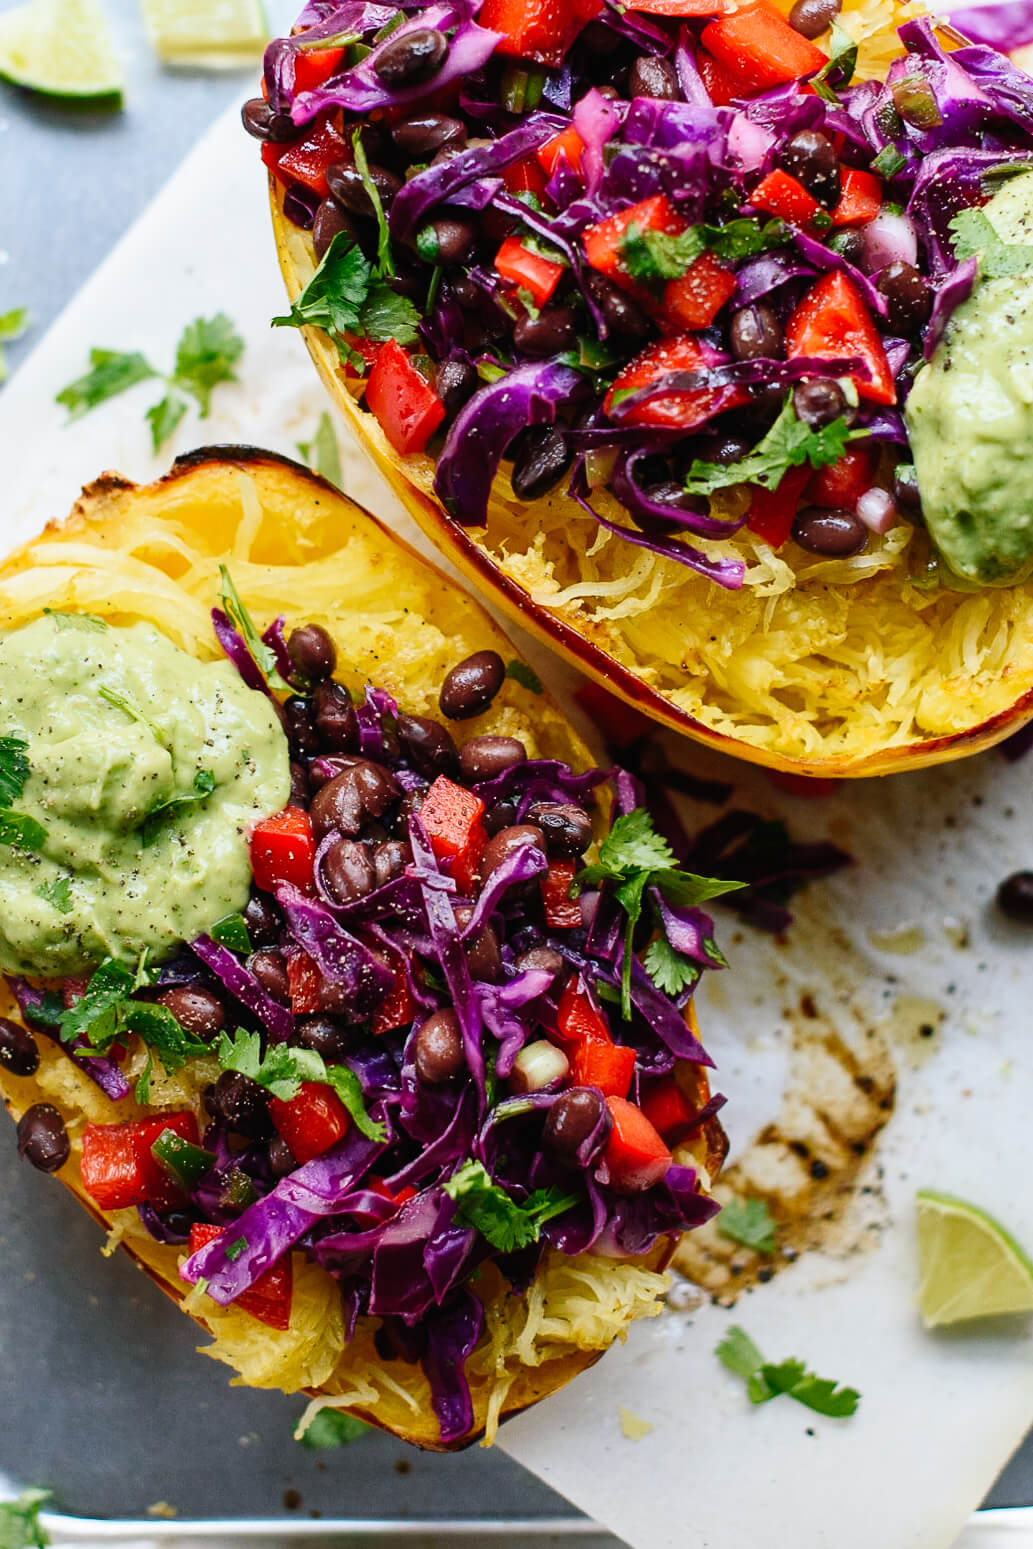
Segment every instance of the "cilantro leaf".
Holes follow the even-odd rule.
[[[538,696],[544,692],[541,680],[531,667],[518,659],[512,659],[507,664],[505,670],[505,677],[518,683],[523,687]]]
[[[145,847],[153,846],[168,830],[164,826],[164,820],[186,808],[205,800],[214,792],[216,785],[214,773],[208,770],[198,770],[194,775],[191,791],[171,798],[153,808],[148,814],[142,830],[142,842]]]
[[[359,332],[372,341],[381,343],[393,338],[401,347],[417,342],[420,315],[413,302],[379,281],[373,281],[368,295],[360,308]]]
[[[683,907],[694,907],[731,892],[740,890],[747,885],[740,881],[718,878],[707,878],[679,869],[655,871],[652,878],[652,885],[657,886],[670,904]]]
[[[713,1352],[726,1368],[746,1380],[748,1398],[757,1405],[781,1395],[789,1396],[807,1407],[832,1418],[845,1418],[855,1413],[860,1401],[860,1394],[852,1388],[840,1387],[832,1380],[819,1378],[807,1370],[805,1364],[797,1359],[788,1359],[778,1364],[766,1363],[757,1347],[741,1327],[732,1324]]]
[[[187,406],[182,398],[173,394],[169,394],[147,411],[145,417],[151,427],[152,447],[156,453],[161,447],[172,435],[187,411]]]
[[[18,813],[6,807],[0,807],[0,844],[31,852],[39,852],[46,842],[47,832],[44,826],[27,814]]]
[[[260,1035],[239,1028],[232,1038],[224,1033],[219,1041],[218,1056],[222,1068],[243,1073],[285,1102],[296,1096],[303,1082],[315,1082],[328,1085],[334,1090],[360,1132],[372,1141],[384,1141],[388,1132],[382,1122],[373,1120],[366,1110],[359,1078],[346,1064],[328,1066],[316,1051],[281,1044],[273,1045],[262,1056]]]
[[[150,1101],[150,1085],[154,1068],[154,1057],[152,1051],[148,1050],[144,1067],[135,1084],[134,1093],[135,1101],[142,1106],[147,1106]]]
[[[775,1251],[775,1224],[765,1201],[756,1198],[732,1199],[723,1207],[716,1224],[719,1234],[765,1255],[772,1255]]]
[[[58,913],[65,914],[72,912],[73,906],[71,895],[72,878],[66,874],[62,874],[42,884],[35,889],[36,894],[51,905]]]
[[[326,1449],[348,1444],[368,1434],[372,1428],[366,1423],[346,1411],[334,1409],[327,1406],[317,1412],[299,1439],[302,1446],[312,1449]]]
[[[28,329],[30,320],[27,308],[22,307],[11,310],[4,314],[0,314],[0,346],[5,341],[17,339]],[[7,379],[8,372],[2,347],[0,347],[0,383]]]
[[[789,467],[801,466],[807,461],[815,469],[839,461],[849,442],[867,434],[864,429],[850,430],[845,419],[840,417],[818,430],[813,430],[796,416],[791,392],[773,425],[753,450],[735,462],[725,465],[709,463],[696,459],[691,464],[685,486],[688,493],[709,494],[719,489],[741,484],[754,484],[775,490]]]
[[[92,349],[89,356],[91,370],[62,389],[56,396],[56,401],[69,410],[71,419],[77,419],[104,402],[126,391],[140,382],[160,375],[139,352],[123,353],[102,349]]]
[[[23,791],[30,772],[30,766],[27,756],[28,742],[16,736],[0,737],[0,803],[7,805],[19,798]]]
[[[57,627],[61,630],[75,629],[84,632],[103,632],[109,627],[105,620],[95,615],[84,613],[71,613],[56,609],[44,608],[42,613],[46,616],[53,619]]]
[[[342,473],[338,443],[329,413],[324,411],[320,417],[315,434],[310,442],[298,443],[298,449],[312,470],[340,489],[342,482]]]
[[[1033,245],[1008,243],[1002,239],[983,210],[974,207],[963,210],[953,217],[949,224],[953,239],[955,256],[959,261],[973,256],[979,258],[980,272],[986,280],[1017,275],[1033,270]]]
[[[674,949],[663,935],[659,935],[649,944],[644,959],[644,966],[658,989],[674,998],[695,984],[701,973],[700,966]]]
[[[811,79],[810,84],[819,95],[831,103],[838,104],[840,100],[834,87],[843,88],[849,85],[857,66],[858,44],[834,18],[831,23],[829,57],[826,63]]]
[[[209,933],[216,942],[234,952],[240,954],[249,954],[253,948],[247,924],[242,914],[236,913],[223,917],[210,928]]]
[[[232,322],[225,314],[220,312],[211,318],[198,317],[186,326],[178,342],[173,381],[198,401],[202,418],[209,417],[211,391],[218,383],[238,380],[233,369],[244,353],[244,341],[236,331]]]
[[[0,1502],[0,1549],[45,1549],[50,1543],[50,1538],[38,1519],[42,1505],[50,1498],[51,1492],[43,1489],[28,1489],[13,1500]]]
[[[637,808],[631,812],[618,817],[600,847],[598,867],[606,869],[600,874],[613,877],[634,869],[654,870],[672,868],[675,864],[675,858],[668,841],[655,831],[650,815],[645,808]]]
[[[189,1034],[165,1006],[131,999],[133,991],[150,982],[151,977],[143,961],[135,973],[128,965],[109,957],[95,970],[79,1000],[57,1018],[61,1042],[72,1043],[83,1038],[82,1054],[105,1054],[119,1037],[127,1033],[137,1033],[148,1047],[157,1053],[169,1074],[180,1068],[188,1057],[210,1053],[208,1046]],[[141,1079],[145,1091],[149,1090],[150,1070],[146,1068]]]
[[[785,245],[791,238],[791,228],[783,221],[773,218],[762,223],[755,217],[738,217],[718,226],[705,225],[703,229],[706,237],[707,246],[720,258],[730,261],[736,261],[748,258],[778,246]]]
[[[788,1391],[790,1396],[798,1402],[815,1411],[832,1418],[844,1418],[855,1414],[860,1401],[860,1393],[852,1388],[837,1386],[834,1380],[819,1378],[811,1373],[806,1373]],[[766,1366],[761,1372],[770,1385],[771,1380]]]
[[[166,739],[160,727],[127,696],[103,684],[97,690],[99,696],[114,707],[120,710],[135,722],[146,728],[158,744],[166,747]]]
[[[221,600],[226,613],[243,638],[248,652],[271,688],[287,690],[288,686],[278,672],[275,653],[262,639],[232,580],[226,565],[219,565],[222,587]]]
[[[61,1015],[59,1024],[61,1041],[67,1043],[85,1035],[96,1048],[115,1037],[115,1010],[131,994],[135,981],[134,973],[125,965],[112,957],[101,963],[91,977],[83,994],[75,1004]]]
[[[359,248],[343,233],[339,233],[332,241],[324,257],[307,285],[292,304],[289,314],[272,318],[272,326],[315,326],[336,334],[360,331],[360,309],[370,289],[371,267]]]
[[[748,1378],[763,1365],[763,1356],[752,1340],[739,1325],[731,1325],[715,1349],[715,1354],[724,1366],[734,1374]]]
[[[673,280],[682,278],[687,270],[706,248],[706,239],[701,227],[692,227],[677,235],[655,230],[643,230],[636,222],[632,222],[619,242],[620,256],[627,271],[634,280]]]
[[[360,129],[355,129],[352,138],[354,163],[366,193],[373,207],[378,226],[377,275],[393,278],[395,274],[391,252],[390,235],[387,221],[379,191],[371,176]]]
[[[538,1241],[543,1224],[578,1204],[577,1196],[564,1193],[554,1186],[532,1192],[525,1205],[519,1205],[500,1187],[494,1183],[482,1163],[469,1159],[444,1185],[445,1192],[458,1204],[454,1220],[459,1224],[477,1229],[491,1245],[501,1252],[511,1252]]]

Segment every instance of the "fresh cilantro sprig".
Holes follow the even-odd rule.
[[[845,418],[840,417],[818,430],[812,429],[797,416],[790,393],[773,425],[757,445],[743,457],[727,465],[710,463],[696,459],[691,464],[685,486],[688,493],[708,495],[719,489],[742,484],[754,484],[769,489],[776,489],[788,468],[809,463],[815,469],[834,463],[842,457],[849,442],[869,434],[865,429],[850,430]]]
[[[581,887],[610,883],[615,899],[625,911],[626,919],[621,992],[622,1015],[626,1021],[631,1016],[631,971],[634,935],[646,905],[647,889],[655,889],[671,907],[694,907],[743,886],[738,882],[706,878],[681,870],[668,841],[655,831],[647,809],[638,808],[617,818],[600,847],[599,859],[580,872],[574,882]],[[676,994],[696,981],[700,968],[666,940],[664,947],[650,946],[644,965],[658,987]],[[717,965],[725,963],[715,944],[711,960]],[[662,927],[662,919],[656,906],[650,901],[656,923]]]
[[[973,207],[960,211],[949,223],[953,241],[955,257],[959,260],[978,257],[981,276],[986,279],[1009,277],[1025,273],[1033,269],[1033,245],[1010,243],[1003,240],[984,211]]]
[[[71,1044],[81,1038],[87,1041],[78,1053],[105,1055],[124,1034],[137,1033],[148,1048],[158,1055],[166,1071],[172,1075],[192,1056],[210,1053],[208,1046],[189,1034],[166,1007],[130,998],[136,990],[152,983],[152,976],[144,961],[135,970],[117,959],[107,958],[97,967],[78,1002],[58,1015],[57,1024],[60,1041]]]
[[[248,652],[256,666],[264,676],[270,688],[289,691],[289,685],[285,683],[278,670],[275,652],[263,640],[239,594],[226,566],[220,564],[221,600],[224,611],[243,639]]]
[[[71,894],[72,880],[68,874],[61,874],[55,878],[39,885],[35,890],[36,894],[51,905],[58,913],[65,914],[71,913],[74,907]]]
[[[445,1192],[457,1203],[455,1218],[457,1224],[477,1229],[494,1248],[503,1253],[515,1251],[538,1241],[542,1226],[578,1203],[577,1195],[565,1194],[555,1186],[534,1191],[523,1206],[519,1204],[492,1180],[482,1163],[469,1159],[444,1185]]]
[[[202,420],[210,415],[211,393],[218,384],[238,380],[234,370],[246,347],[230,319],[221,312],[210,318],[197,317],[184,328],[177,345],[174,368],[170,375],[160,372],[141,353],[94,349],[89,353],[89,370],[57,393],[56,401],[68,409],[70,420],[78,419],[103,403],[142,382],[161,378],[169,389],[165,396],[146,411],[145,417],[150,426],[153,449],[157,452],[173,433],[188,410],[184,394],[196,399]]]
[[[0,737],[0,804],[9,805],[21,796],[30,772],[30,765],[27,757],[28,743],[24,739],[14,736]]]
[[[85,633],[97,633],[106,631],[109,627],[105,620],[95,615],[84,613],[70,613],[59,609],[43,608],[43,615],[52,619],[60,631],[75,630]]]
[[[316,1051],[279,1044],[270,1046],[263,1057],[259,1033],[238,1029],[232,1037],[223,1033],[218,1048],[219,1062],[223,1069],[241,1072],[282,1100],[288,1101],[296,1095],[305,1081],[329,1085],[335,1092],[360,1132],[369,1139],[379,1142],[386,1140],[387,1132],[384,1124],[371,1118],[366,1109],[359,1077],[347,1065],[337,1064],[328,1066]]]
[[[0,315],[0,383],[6,380],[8,372],[2,346],[4,342],[15,340],[27,331],[30,321],[27,308],[20,307]]]
[[[31,816],[3,807],[0,810],[0,844],[32,853],[41,851],[46,841],[47,829]]]
[[[338,444],[332,421],[328,412],[324,411],[321,415],[311,441],[297,443],[298,451],[312,470],[337,487],[342,487],[342,471]]]
[[[342,357],[358,369],[365,369],[362,358],[347,341],[348,335],[366,338],[377,344],[392,339],[404,346],[417,342],[419,314],[411,301],[393,291],[389,285],[374,275],[372,266],[357,246],[343,233],[339,233],[333,240],[308,284],[293,302],[289,314],[272,318],[272,327],[319,327],[331,335]]]
[[[120,710],[132,720],[145,728],[159,745],[167,746],[166,735],[153,719],[148,716],[130,697],[103,684],[97,690],[99,696],[112,706]]]
[[[715,1354],[727,1369],[746,1380],[748,1396],[753,1404],[761,1404],[781,1395],[789,1396],[812,1410],[833,1418],[844,1418],[855,1414],[861,1395],[851,1387],[839,1387],[833,1380],[819,1378],[808,1370],[802,1361],[791,1359],[777,1364],[767,1363],[758,1348],[741,1327],[732,1325],[715,1349]]]
[[[39,1520],[41,1509],[45,1502],[50,1499],[51,1491],[36,1488],[27,1490],[13,1500],[0,1502],[0,1549],[46,1549],[51,1540]]]
[[[720,1235],[767,1256],[774,1254],[776,1246],[775,1223],[765,1201],[756,1198],[732,1199],[724,1205],[717,1220],[717,1229]]]
[[[148,814],[142,830],[142,842],[145,847],[152,846],[168,833],[167,820],[184,809],[206,800],[215,791],[216,781],[213,771],[201,769],[195,773],[190,791],[173,797],[155,806]]]
[[[643,228],[632,222],[620,242],[620,256],[630,276],[640,281],[679,280],[708,248],[719,258],[730,261],[741,260],[787,242],[790,235],[789,228],[780,220],[770,220],[762,224],[757,218],[739,217],[723,225],[699,224],[677,234]]]

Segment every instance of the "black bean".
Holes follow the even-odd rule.
[[[444,215],[437,218],[421,229],[417,238],[417,252],[426,263],[448,265],[464,264],[472,255],[477,244],[479,229],[472,219],[455,215]]]
[[[270,948],[263,948],[253,953],[246,961],[246,965],[268,995],[279,1002],[287,1002],[290,996],[289,983],[284,955],[280,951]]]
[[[243,911],[243,916],[252,946],[256,948],[278,945],[282,928],[281,916],[273,901],[259,892],[253,892]]]
[[[483,887],[490,877],[515,849],[523,847],[530,839],[539,849],[544,851],[545,843],[541,828],[527,823],[504,828],[490,838],[482,856],[481,867],[481,882]]]
[[[459,753],[460,770],[464,779],[471,784],[494,779],[508,769],[525,762],[527,758],[526,747],[521,740],[509,736],[486,734],[472,739],[463,746]]]
[[[533,971],[549,973],[555,979],[567,976],[568,968],[566,961],[559,952],[547,946],[538,946],[528,950],[515,959],[515,966],[520,972]]]
[[[165,1007],[185,1030],[201,1041],[211,1042],[224,1027],[226,1019],[225,1008],[220,998],[212,992],[201,987],[182,985],[170,988],[157,996],[157,1003]]]
[[[234,1131],[253,1139],[264,1139],[272,1134],[273,1127],[268,1108],[270,1093],[251,1078],[237,1071],[223,1071],[219,1077],[212,1100],[216,1112]]]
[[[592,824],[589,815],[580,807],[572,803],[550,803],[533,803],[527,814],[529,822],[541,829],[544,837],[547,855],[568,859],[581,856],[592,842]]]
[[[321,262],[336,235],[343,234],[361,248],[368,243],[354,219],[344,211],[332,197],[324,200],[317,208],[312,227],[313,241],[317,260]]]
[[[725,466],[739,461],[753,449],[754,441],[742,435],[729,431],[720,431],[716,436],[691,441],[675,455],[675,469],[678,476],[683,479],[688,475],[693,459],[718,463]]]
[[[335,831],[349,838],[357,837],[370,819],[379,819],[391,804],[401,796],[401,789],[394,777],[388,770],[370,760],[359,760],[319,789],[312,801],[310,812],[315,837],[320,840]]]
[[[326,751],[337,753],[348,753],[357,751],[359,743],[357,721],[349,692],[345,686],[332,680],[317,684],[313,697],[315,728],[322,746]]]
[[[644,342],[650,332],[650,324],[645,314],[634,301],[598,271],[586,267],[584,271],[584,287],[602,314],[610,334],[616,342],[629,347]]]
[[[783,333],[775,312],[764,303],[755,303],[742,308],[733,315],[729,327],[730,350],[737,360],[750,360],[760,358],[779,358],[783,351]]]
[[[439,705],[443,715],[452,720],[464,720],[480,714],[491,704],[501,687],[505,677],[505,664],[496,651],[485,650],[474,653],[453,667],[447,674],[442,684],[439,696]]]
[[[424,161],[447,144],[454,144],[461,148],[465,143],[468,131],[462,121],[439,112],[419,111],[409,118],[394,124],[389,131],[395,145],[402,154],[415,161]]]
[[[468,147],[458,141],[449,141],[436,151],[431,160],[430,165],[435,166],[445,164],[461,154]]]
[[[372,855],[377,887],[381,887],[401,876],[413,859],[411,847],[407,842],[395,839],[388,839],[376,845]]]
[[[800,183],[825,208],[833,208],[839,200],[841,189],[841,176],[838,158],[832,141],[817,129],[803,129],[793,136],[783,149],[780,158],[783,168]]]
[[[307,770],[304,765],[293,760],[290,765],[291,786],[290,805],[306,810],[309,802],[310,790]]]
[[[278,1179],[288,1176],[297,1168],[298,1164],[286,1141],[281,1136],[276,1135],[268,1143],[268,1158],[270,1170],[273,1176]]]
[[[294,1035],[297,1043],[320,1054],[327,1062],[340,1061],[351,1047],[352,1036],[346,1026],[329,1015],[321,1014],[298,1018]]]
[[[510,827],[515,823],[520,801],[514,796],[497,801],[487,809],[482,820],[486,832],[491,838],[504,829]]]
[[[1027,870],[1015,872],[1002,881],[997,890],[996,898],[997,906],[1006,917],[1018,923],[1026,925],[1033,924],[1033,872]]]
[[[24,1077],[31,1076],[38,1069],[40,1060],[39,1051],[35,1038],[28,1028],[8,1018],[0,1017],[0,1066],[17,1076]]]
[[[929,285],[914,266],[904,261],[895,261],[883,268],[876,278],[876,286],[886,298],[889,324],[894,332],[907,335],[916,332],[928,321],[932,307],[932,293]]]
[[[921,515],[921,498],[915,464],[898,464],[894,471],[893,484],[893,493],[895,502],[899,509],[913,517]]]
[[[426,797],[426,791],[414,790],[405,793],[397,807],[391,827],[391,832],[396,840],[407,844],[409,834],[409,824],[412,817],[418,814]]]
[[[573,455],[563,434],[556,427],[542,425],[530,427],[521,432],[510,445],[506,454],[514,459],[510,477],[513,492],[520,501],[535,501],[554,487],[569,469],[573,461]]]
[[[801,547],[818,555],[830,557],[848,557],[862,551],[866,544],[869,530],[859,517],[852,511],[808,507],[798,512],[793,524],[792,536]]]
[[[331,166],[327,171],[327,183],[335,199],[349,212],[360,217],[371,218],[376,216],[376,210],[360,173],[353,161],[344,161]],[[401,179],[384,167],[374,163],[368,166],[369,179],[379,194],[382,207],[387,210],[402,185]]]
[[[630,97],[644,97],[665,100],[680,100],[682,96],[677,70],[670,60],[661,56],[642,55],[635,59],[629,72],[628,91]]]
[[[170,1244],[185,1244],[189,1242],[191,1228],[197,1218],[187,1210],[174,1210],[163,1211],[159,1216],[167,1238]]]
[[[480,382],[476,369],[470,362],[454,356],[447,359],[439,364],[436,371],[435,388],[438,397],[444,405],[447,418],[452,419],[479,388]]]
[[[549,1109],[543,1132],[543,1146],[557,1160],[573,1163],[577,1161],[577,1150],[606,1116],[605,1104],[599,1093],[594,1088],[576,1087],[560,1095]],[[609,1124],[600,1130],[601,1138],[609,1130]]]
[[[670,477],[660,482],[645,486],[644,493],[654,503],[671,508],[672,514],[669,520],[656,512],[636,511],[632,518],[642,530],[660,533],[678,532],[683,526],[676,513],[680,511],[705,515],[708,509],[706,498],[689,494],[681,483]]]
[[[319,750],[319,741],[313,718],[313,705],[310,699],[293,696],[284,702],[283,708],[286,719],[288,738],[291,745],[292,752],[303,757],[313,757]]]
[[[285,143],[298,138],[301,132],[288,114],[275,113],[263,97],[256,97],[245,102],[241,110],[241,120],[246,131],[257,140]]]
[[[63,1166],[70,1154],[70,1141],[62,1118],[56,1107],[43,1103],[31,1106],[17,1123],[18,1154],[42,1172],[53,1173]]]
[[[491,924],[486,924],[472,936],[462,941],[469,971],[472,977],[482,981],[496,983],[503,978],[503,967],[498,936]],[[471,905],[456,905],[454,911],[457,924],[461,933],[466,929],[474,912]]]
[[[573,308],[556,305],[543,308],[536,318],[526,313],[517,320],[513,336],[515,346],[522,353],[538,359],[546,358],[571,348],[577,340],[577,319]]]
[[[384,84],[393,87],[415,86],[430,80],[442,69],[448,54],[448,40],[441,31],[430,27],[420,27],[388,40],[377,53],[373,67],[374,72]]]
[[[322,859],[322,875],[328,892],[338,904],[345,905],[365,896],[376,887],[376,874],[371,854],[366,846],[351,839],[338,839],[329,846]]]
[[[339,774],[362,760],[356,755],[339,754],[341,755],[321,755],[308,766],[308,775],[310,791],[314,793],[320,789]]]
[[[459,766],[459,755],[454,741],[447,729],[438,721],[427,717],[401,714],[398,717],[398,733],[403,754],[418,772],[431,780],[440,774],[454,775]]]
[[[827,30],[842,8],[842,0],[796,0],[788,16],[790,26],[804,37],[815,39]]]
[[[815,378],[796,384],[793,393],[793,404],[797,417],[812,429],[818,430],[847,414],[848,406],[845,395],[837,382],[829,378]]]
[[[445,1084],[462,1070],[465,1060],[462,1034],[455,1011],[444,1009],[432,1014],[414,1034],[409,1047],[409,1056],[415,1067],[418,1078],[429,1085]]]
[[[297,671],[310,682],[320,682],[332,677],[337,663],[337,654],[334,641],[326,630],[318,624],[308,623],[293,630],[287,640],[287,651]]]

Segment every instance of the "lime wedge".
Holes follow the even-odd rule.
[[[62,99],[87,100],[105,98],[120,106],[123,86],[123,74],[108,22],[99,0],[32,0],[0,15],[0,75],[27,89]]]
[[[926,1327],[946,1325],[970,1319],[1033,1311],[1033,1263],[1020,1246],[1000,1224],[979,1207],[958,1198],[921,1189],[916,1194],[918,1241],[921,1279],[917,1298]]]
[[[220,67],[248,63],[261,54],[270,38],[269,26],[261,0],[141,0],[141,8],[151,41],[160,58],[172,64]]]

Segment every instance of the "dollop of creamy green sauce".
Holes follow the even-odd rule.
[[[1033,576],[1033,271],[1016,275],[978,280],[970,298],[956,309],[930,363],[920,370],[906,404],[905,414],[926,524],[934,544],[954,574],[981,585],[1011,585]],[[1013,177],[982,210],[1004,243],[1025,245],[1033,242],[1033,174]]]
[[[285,806],[290,788],[288,745],[268,697],[247,688],[230,662],[199,663],[145,622],[119,628],[80,615],[51,614],[0,637],[0,736],[24,741],[29,777],[7,806],[42,825],[46,837],[35,851],[16,842],[0,844],[0,970],[59,976],[87,970],[105,957],[158,959],[246,903],[251,876],[248,837],[253,824]]]

